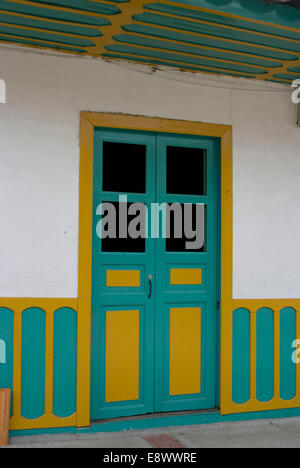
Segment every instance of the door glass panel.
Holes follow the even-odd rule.
[[[206,252],[205,243],[206,232],[205,221],[205,205],[201,204],[182,204],[176,203],[172,205],[168,205],[166,220],[167,226],[166,231],[167,235],[166,242],[166,252]]]
[[[172,194],[197,195],[206,195],[206,179],[205,175],[206,150],[195,148],[190,148],[171,146],[167,146],[167,152],[166,189],[167,193]]]
[[[103,142],[103,159],[102,190],[106,192],[145,193],[146,191],[146,145],[110,142]]]
[[[101,240],[102,252],[117,252],[140,253],[145,252],[145,235],[144,235],[146,228],[146,206],[142,203],[135,203],[103,202],[102,233]]]

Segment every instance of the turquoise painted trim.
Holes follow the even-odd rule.
[[[145,9],[157,12],[161,12],[197,20],[209,22],[252,31],[296,40],[300,40],[300,33],[298,32],[275,27],[274,26],[258,23],[250,22],[243,19],[239,19],[212,13],[210,13],[198,10],[195,10],[158,3],[152,4],[146,4]]]
[[[266,81],[274,83],[281,83],[287,85],[290,83],[288,82],[283,80],[277,79],[279,80],[273,79],[270,79],[266,80]]]
[[[228,42],[217,38],[210,38],[187,34],[182,32],[164,29],[158,27],[154,27],[146,25],[136,24],[132,24],[130,25],[124,25],[123,30],[136,34],[140,34],[160,38],[167,39],[194,45],[205,46],[213,48],[218,48],[222,50],[245,53],[250,55],[254,55],[280,60],[297,60],[298,56],[287,52],[279,51],[272,49],[268,49],[261,47],[257,47],[246,44],[240,44],[232,42]]]
[[[300,29],[300,12],[296,9],[282,5],[270,4],[267,5],[260,1],[256,0],[180,0],[174,1],[181,5],[187,5],[196,6],[228,13],[235,15],[282,25]]]
[[[232,391],[232,398],[234,403],[241,404],[246,403],[250,397],[250,313],[247,309],[236,309],[233,313],[233,360],[232,383],[233,386]]]
[[[291,82],[297,79],[300,79],[300,74],[298,75],[293,75],[285,73],[277,73],[279,74],[274,74],[274,78],[284,79],[285,80],[289,80]]]
[[[0,308],[0,388],[10,388],[12,391],[13,375],[13,341],[14,319],[14,314],[12,310],[5,308]]]
[[[0,0],[0,10],[5,11],[17,13],[24,15],[36,16],[42,18],[67,22],[77,23],[98,26],[103,26],[111,24],[107,18],[100,17],[77,13],[57,10],[36,6],[16,3],[14,2],[8,2],[4,0]]]
[[[274,325],[273,310],[266,308],[262,308],[257,313],[256,345],[257,356],[256,359],[256,379],[257,383],[256,390],[256,396],[259,401],[266,402],[272,399],[274,395],[273,387],[274,385],[274,381],[273,360],[274,346],[273,342],[274,336],[273,329],[274,331]]]
[[[244,64],[258,65],[259,66],[272,68],[281,66],[282,64],[277,61],[273,61],[265,59],[251,57],[232,53],[216,51],[187,45],[164,41],[162,41],[155,39],[142,37],[135,35],[125,34],[121,34],[113,37],[115,41],[123,43],[149,47],[176,52],[180,52],[192,54],[198,56],[218,59],[223,61],[228,60]],[[201,64],[204,62],[201,59]]]
[[[287,69],[289,70],[288,71],[296,73],[299,73],[300,75],[300,67],[291,67]]]
[[[292,360],[292,353],[293,351],[292,344],[296,337],[296,313],[294,309],[290,308],[285,308],[280,313],[280,397],[285,400],[291,400],[296,394],[296,366]]]
[[[26,418],[33,419],[37,418],[43,415],[45,411],[45,341],[46,319],[46,314],[44,310],[37,308],[29,308],[22,312],[22,374],[21,397],[21,415]]]
[[[266,70],[259,68],[233,64],[222,61],[212,60],[214,59],[195,58],[182,55],[175,53],[169,53],[141,48],[137,47],[129,46],[118,44],[112,44],[104,47],[106,50],[119,53],[148,57],[152,60],[152,58],[156,58],[162,60],[172,60],[176,62],[179,62],[207,67],[218,68],[227,71],[234,71],[239,73],[254,74],[265,74],[268,72]]]
[[[77,314],[73,309],[67,308],[62,308],[54,312],[54,344],[53,367],[53,413],[59,417],[68,417],[76,412],[76,401],[77,389],[76,391],[77,379]]]
[[[228,422],[273,419],[296,417],[300,417],[300,408],[288,409],[246,413],[240,413],[224,416],[217,412],[203,413],[187,415],[187,414],[168,416],[158,416],[150,418],[148,417],[141,419],[133,419],[125,421],[98,422],[93,424],[87,428],[78,429],[74,427],[64,428],[42,429],[30,430],[10,431],[10,437],[27,436],[31,436],[45,434],[58,434],[62,433],[81,434],[104,433],[160,428],[180,426],[197,425],[220,423]]]

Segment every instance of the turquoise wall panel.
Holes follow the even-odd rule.
[[[22,313],[22,374],[21,397],[21,413],[25,418],[34,419],[43,415],[45,408],[45,341],[46,319],[45,311],[38,308],[29,308]]]
[[[13,377],[13,339],[14,317],[13,311],[9,309],[5,308],[0,308],[0,388],[10,388],[12,391]]]
[[[292,354],[294,350],[292,347],[292,343],[296,338],[296,314],[294,309],[290,308],[284,308],[280,313],[280,395],[283,400],[290,400],[296,395],[296,366],[292,360]]]
[[[77,314],[73,309],[67,308],[57,309],[54,315],[54,347],[53,370],[53,411],[56,416],[65,417],[72,415],[76,410],[76,404],[77,352]]]
[[[274,396],[274,381],[273,358],[274,347],[273,340],[274,335],[273,332],[274,320],[273,315],[273,311],[264,307],[257,312],[256,344],[257,348],[256,365],[256,395],[258,400],[264,402],[269,401]]]
[[[232,378],[233,392],[232,398],[235,403],[240,404],[247,402],[250,397],[250,312],[245,309],[238,309],[233,312],[233,374]]]

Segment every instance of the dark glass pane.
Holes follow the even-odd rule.
[[[205,243],[206,232],[205,219],[205,205],[187,204],[181,204],[177,203],[169,206],[166,218],[167,227],[166,231],[167,235],[166,244],[166,252],[206,252]]]
[[[134,205],[138,208],[139,206],[145,208],[145,204],[138,203],[140,204],[112,202],[103,202],[105,209],[103,212],[102,236],[101,245],[102,252],[118,252],[141,253],[145,252],[145,237],[143,233],[145,230],[145,213],[143,210],[136,212],[133,214],[128,214]],[[106,208],[109,203],[109,212]],[[108,218],[108,211],[110,215]]]
[[[133,144],[109,142],[103,142],[103,164],[102,187],[103,192],[104,191],[130,193],[146,193],[146,146]]]
[[[201,149],[193,148],[185,148],[183,147],[167,146],[167,169],[166,192],[170,194],[199,195],[206,195],[206,179],[205,175],[206,169],[205,158],[206,160],[206,151]]]

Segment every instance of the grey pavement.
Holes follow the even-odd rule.
[[[178,447],[199,448],[300,448],[300,418],[282,419],[262,420],[189,426],[172,427],[147,430],[117,432],[113,433],[71,434],[62,434],[19,437],[12,437],[8,448],[137,448],[174,448]]]

